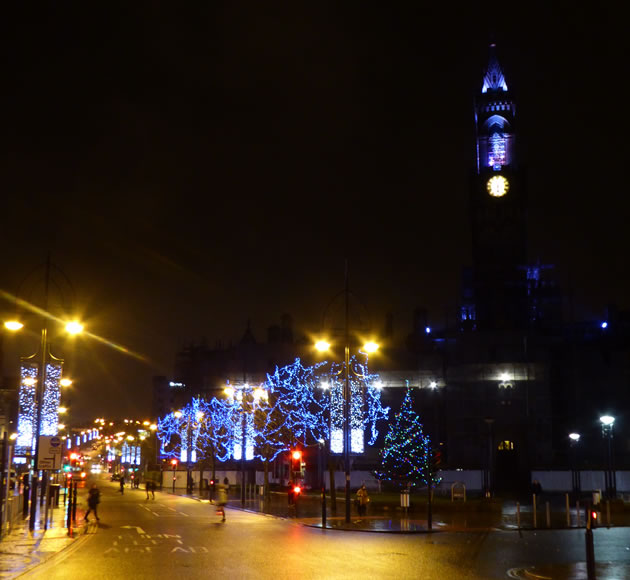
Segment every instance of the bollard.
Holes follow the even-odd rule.
[[[325,487],[326,486],[322,485],[321,492],[321,498],[322,520],[322,529],[326,529],[326,502]]]
[[[570,508],[569,495],[567,492],[565,495],[565,503],[566,519],[566,523],[568,529],[570,526]]]
[[[517,529],[521,530],[520,529],[521,527],[520,508],[520,504],[518,501],[516,504],[517,525]]]
[[[537,527],[537,498],[536,494],[533,494],[533,526],[535,530]]]
[[[608,499],[606,502],[607,527],[608,528],[612,527],[611,526],[611,517],[610,502]]]
[[[550,528],[551,526],[550,507],[550,505],[548,501],[546,503],[546,518],[547,528]]]

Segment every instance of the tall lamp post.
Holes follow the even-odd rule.
[[[581,485],[581,478],[577,463],[577,452],[580,439],[581,435],[575,432],[569,434],[571,453],[572,484],[573,493],[577,495],[580,491]]]
[[[345,340],[344,353],[344,366],[343,371],[344,375],[343,396],[343,450],[345,477],[345,521],[349,524],[351,517],[351,488],[350,484],[351,470],[350,456],[351,444],[351,431],[350,418],[351,396],[350,375],[351,371],[350,366],[350,355],[349,336],[348,317],[346,316],[346,322],[344,336]],[[373,353],[377,351],[380,346],[374,342],[369,342],[362,346],[365,353]],[[320,352],[324,352],[330,349],[331,344],[324,340],[319,340],[314,347]],[[346,299],[346,314],[347,316],[347,301]]]
[[[40,470],[39,461],[39,455],[40,437],[42,433],[42,411],[45,404],[44,398],[48,380],[48,370],[49,362],[55,362],[60,365],[63,361],[52,356],[50,349],[50,344],[48,340],[48,330],[46,324],[41,331],[41,339],[39,353],[21,360],[31,360],[39,356],[36,377],[28,376],[23,376],[22,383],[26,388],[34,388],[32,401],[34,412],[31,425],[31,433],[32,437],[30,447],[33,451],[33,470],[30,494],[31,498],[29,524],[29,529],[33,531],[36,519],[37,497],[37,492],[40,481],[39,474]],[[68,333],[74,335],[82,332],[83,327],[80,323],[73,321],[66,324],[65,328]],[[15,332],[23,328],[23,324],[17,321],[6,321],[4,327]],[[43,486],[39,494],[43,494],[44,490]],[[59,413],[58,405],[54,412]]]
[[[614,464],[614,460],[612,443],[613,437],[613,429],[615,418],[609,415],[600,416],[600,420],[602,428],[602,435],[607,441],[607,467],[605,481],[607,495],[610,499],[614,499],[616,495],[616,476]]]

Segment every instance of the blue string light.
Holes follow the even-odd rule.
[[[291,364],[276,368],[261,386],[239,385],[225,387],[225,397],[214,397],[209,401],[195,399],[180,411],[171,413],[158,420],[157,435],[161,442],[162,456],[183,458],[188,456],[187,441],[191,442],[192,461],[211,452],[221,462],[231,459],[241,459],[243,440],[243,424],[245,428],[245,459],[257,457],[265,461],[271,461],[295,444],[314,445],[323,440],[330,440],[333,450],[337,449],[336,434],[343,427],[343,382],[339,378],[344,370],[343,364],[322,362],[308,367],[303,366],[299,358]],[[378,436],[377,422],[387,418],[389,408],[382,408],[376,375],[369,374],[366,363],[351,359],[351,430],[352,452],[362,453],[364,449],[364,430],[369,429],[369,444],[373,445]],[[196,423],[189,436],[188,425]]]

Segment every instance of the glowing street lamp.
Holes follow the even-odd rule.
[[[350,416],[351,398],[350,375],[350,359],[348,301],[348,290],[346,281],[345,329],[344,334],[344,382],[343,399],[344,403],[343,408],[343,449],[345,476],[345,521],[349,524],[351,517],[350,460],[351,435]],[[360,351],[366,354],[370,354],[376,352],[380,346],[375,341],[368,341],[362,347]],[[331,347],[331,343],[325,339],[319,339],[314,346],[316,350],[323,353],[329,351]],[[329,386],[326,382],[319,387],[326,390]]]
[[[48,330],[45,325],[41,332],[40,352],[28,357],[22,357],[21,376],[22,388],[26,388],[25,399],[31,402],[28,408],[20,410],[20,414],[18,418],[18,444],[22,437],[20,427],[24,428],[24,434],[29,440],[25,446],[34,451],[33,456],[34,461],[30,495],[30,506],[29,529],[33,531],[35,523],[37,504],[37,492],[39,485],[39,441],[43,430],[44,434],[55,434],[59,428],[57,418],[59,413],[63,413],[67,409],[58,406],[59,392],[49,385],[49,378],[53,383],[57,379],[61,383],[61,366],[63,361],[53,356],[50,351],[50,345],[48,341]],[[8,330],[17,331],[23,328],[23,324],[17,321],[7,321],[4,325]],[[76,334],[84,328],[81,324],[75,322],[66,326],[66,330],[72,334]],[[42,427],[42,417],[43,411],[46,415],[44,429]],[[39,354],[39,360],[33,364]],[[51,413],[54,413],[53,417],[51,425]],[[50,433],[50,428],[55,430]]]
[[[78,334],[82,332],[84,328],[82,324],[77,321],[71,321],[66,324],[65,328],[68,333],[72,335],[74,335]]]

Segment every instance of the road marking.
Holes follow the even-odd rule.
[[[185,516],[185,517],[189,517],[188,514],[187,514],[183,512],[178,512],[179,514]]]
[[[121,526],[122,529],[134,529],[136,530],[138,534],[145,534],[144,530],[140,527],[136,526],[132,526],[126,525],[128,526]]]

